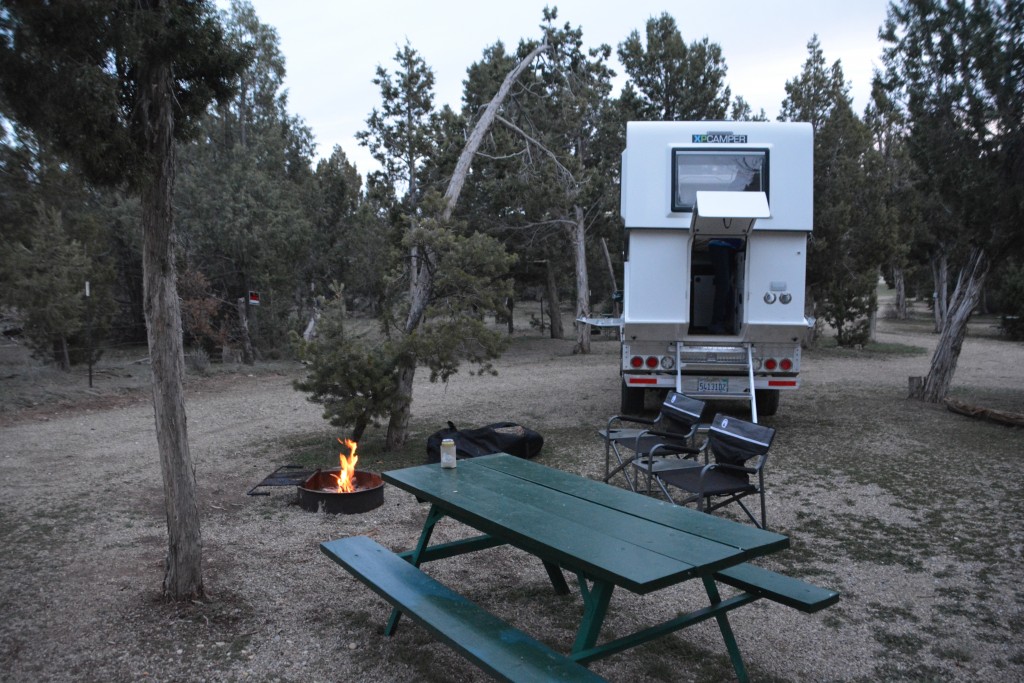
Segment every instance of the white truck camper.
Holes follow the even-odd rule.
[[[643,408],[645,391],[673,389],[703,400],[749,400],[753,418],[777,412],[780,391],[798,389],[802,338],[814,322],[804,316],[807,241],[813,225],[813,144],[810,124],[781,122],[629,122],[622,161],[621,214],[626,224],[622,319],[614,321],[621,329],[622,412],[634,414]]]

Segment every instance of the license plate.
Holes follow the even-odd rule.
[[[705,393],[728,393],[729,389],[728,384],[728,378],[698,378],[698,392]]]

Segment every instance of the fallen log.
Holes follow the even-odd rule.
[[[947,398],[944,402],[948,410],[971,417],[983,419],[1001,424],[1012,426],[1024,427],[1024,414],[1014,413],[970,405],[958,400]]]

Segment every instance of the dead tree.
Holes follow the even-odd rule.
[[[450,220],[458,201],[473,159],[505,98],[518,78],[540,54],[548,50],[548,44],[542,43],[524,58],[506,77],[495,95],[485,108],[464,147],[444,195],[445,205],[441,217],[442,223]],[[421,261],[411,274],[410,306],[403,330],[406,335],[410,335],[416,331],[422,322],[433,292],[434,270],[430,265],[436,262],[438,256],[425,247],[419,255]],[[391,414],[386,439],[386,446],[389,450],[405,442],[411,410],[412,389],[416,370],[416,358],[410,357],[402,360],[398,371],[397,390],[399,405]]]
[[[924,378],[910,377],[910,397],[938,404],[948,395],[971,314],[978,304],[990,266],[990,262],[984,249],[975,246],[970,252],[967,262],[960,272],[956,286],[948,302],[937,346],[933,354],[928,374]]]

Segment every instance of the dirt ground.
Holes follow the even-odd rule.
[[[308,513],[296,506],[294,488],[270,489],[270,496],[246,496],[248,490],[279,465],[291,462],[331,464],[333,431],[291,383],[303,370],[292,362],[216,368],[187,380],[189,432],[200,492],[207,602],[165,604],[158,597],[166,548],[166,522],[144,351],[106,355],[89,386],[83,369],[64,376],[26,361],[22,348],[0,346],[0,679],[7,681],[480,681],[487,677],[407,620],[390,640],[381,634],[389,606],[318,551],[320,541],[364,533],[396,551],[412,547],[427,509],[393,486],[385,489],[385,505],[362,515]],[[811,616],[763,600],[729,615],[753,681],[1024,680],[1024,593],[1020,582],[1024,548],[1024,506],[1020,494],[1024,431],[962,416],[906,399],[907,376],[925,374],[934,339],[926,322],[881,322],[882,350],[811,349],[803,357],[803,388],[784,395],[778,415],[761,420],[778,429],[767,471],[769,527],[792,537],[792,547],[761,564],[843,592],[840,604]],[[359,466],[378,471],[421,462],[425,438],[449,419],[467,427],[508,419],[539,430],[547,439],[539,463],[597,479],[603,467],[603,448],[595,432],[618,407],[617,342],[595,339],[592,355],[572,355],[572,342],[550,341],[524,324],[493,378],[461,372],[445,385],[416,380],[410,446],[401,453],[383,455],[379,429],[365,438]],[[557,650],[568,651],[582,611],[578,591],[555,597],[541,564],[515,549],[495,549],[426,566],[426,571]],[[714,681],[734,678],[718,629],[711,621],[593,664],[591,669],[613,681]],[[964,344],[953,394],[970,402],[1024,413],[1024,345],[996,339],[982,321]],[[645,597],[617,591],[603,635],[612,636],[701,605],[700,586],[686,585]],[[457,537],[466,530],[445,521],[434,538]]]

